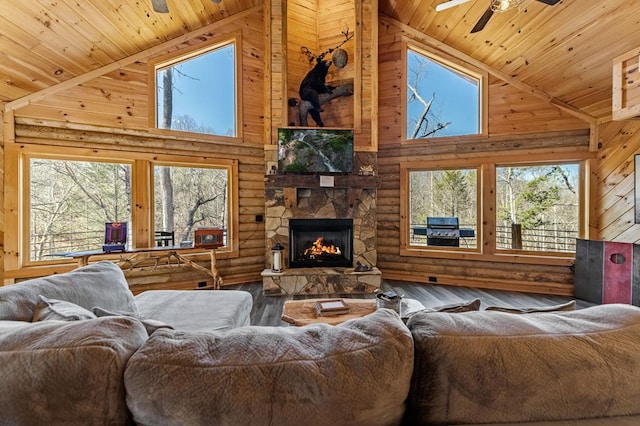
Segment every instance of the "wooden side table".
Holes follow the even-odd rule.
[[[349,308],[350,313],[332,316],[318,316],[316,310],[316,301],[329,299],[326,298],[315,299],[289,300],[284,302],[282,320],[288,323],[298,326],[302,326],[315,323],[323,323],[331,325],[336,325],[348,320],[365,316],[376,311],[376,299],[342,299]]]

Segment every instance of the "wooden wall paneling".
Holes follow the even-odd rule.
[[[5,139],[8,131],[12,131],[13,127],[13,113],[4,113],[4,102],[0,102],[0,188],[4,188],[5,153]],[[0,191],[0,286],[4,281],[4,268],[5,228],[6,230],[5,216],[4,191]],[[5,115],[7,116],[7,120],[11,120],[11,124],[5,121]]]
[[[309,50],[311,54],[317,55],[321,52],[318,40],[318,5],[316,1],[291,0],[286,2],[286,14],[282,17],[286,22],[286,41],[287,59],[286,74],[284,79],[286,98],[292,98],[299,99],[299,89],[301,82],[305,76],[315,65],[315,60],[311,61],[303,52],[303,47]],[[299,120],[297,116],[297,109],[295,109],[295,117],[288,117],[288,109],[286,121],[287,125],[292,122],[299,126]]]
[[[598,210],[597,222],[598,232],[597,239],[621,242],[640,242],[640,225],[635,224],[634,219],[635,196],[634,163],[634,156],[640,152],[640,124],[636,121],[627,121],[625,122],[611,122],[600,125],[600,135],[603,142],[598,154],[597,175],[597,191],[598,197],[596,203]]]
[[[131,204],[132,202],[132,211],[131,215],[132,222],[136,224],[133,230],[133,238],[132,247],[139,248],[151,247],[153,244],[152,232],[153,226],[151,213],[153,209],[153,193],[148,190],[151,188],[151,171],[147,161],[135,160],[132,165],[132,171],[133,183]]]
[[[277,135],[277,128],[287,124],[288,116],[286,85],[287,66],[288,60],[288,50],[286,44],[287,30],[286,14],[287,4],[287,0],[271,0],[270,5],[271,18],[270,27],[271,56],[270,61],[271,72],[269,77],[270,85],[270,96],[271,102],[269,111],[271,128],[269,130],[269,140],[271,144],[276,143]]]

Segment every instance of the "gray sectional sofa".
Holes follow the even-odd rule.
[[[70,272],[0,288],[0,425],[334,425],[452,424],[611,425],[640,425],[640,308],[620,305],[598,306],[577,311],[518,314],[495,311],[478,311],[478,303],[424,310],[411,315],[406,325],[394,311],[384,309],[336,327],[320,324],[303,327],[249,327],[250,293],[234,291],[149,291],[133,297],[119,268],[109,262],[99,262]]]

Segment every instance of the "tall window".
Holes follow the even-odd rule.
[[[56,254],[68,252],[99,249],[104,242],[105,222],[122,222],[131,220],[131,165],[126,163],[65,160],[45,158],[30,158],[28,162],[29,214],[29,261],[45,260]]]
[[[449,170],[414,170],[409,172],[409,210],[410,222],[409,229],[411,245],[438,247],[459,247],[475,249],[477,245],[476,232],[478,228],[477,194],[478,188],[477,169],[451,169]],[[453,239],[454,235],[443,235],[437,238],[428,238],[427,218],[452,218],[458,227],[473,232],[464,232],[462,237]]]
[[[484,76],[438,56],[406,47],[406,140],[453,136],[475,135],[484,133],[483,97],[485,81]]]
[[[229,42],[201,50],[195,51],[167,61],[154,64],[155,74],[155,126],[159,128],[214,135],[235,137],[238,133],[237,117],[238,105],[236,65],[236,42]]]
[[[497,249],[510,250],[565,252],[575,252],[575,240],[579,235],[580,220],[579,195],[579,164],[552,164],[550,165],[514,166],[501,166],[496,168],[496,202],[497,206],[496,237]]]
[[[174,232],[176,242],[189,241],[194,241],[194,230],[200,228],[214,228],[223,229],[224,242],[227,246],[227,232],[229,220],[228,195],[229,187],[228,182],[229,172],[227,168],[200,167],[184,166],[154,165],[154,214],[156,231]]]

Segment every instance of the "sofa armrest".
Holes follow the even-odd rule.
[[[6,390],[0,394],[0,411],[3,424],[61,424],[71,425],[90,424],[126,424],[130,417],[126,404],[123,376],[127,360],[146,340],[148,336],[142,324],[133,318],[112,317],[70,322],[60,321],[46,321],[34,323],[14,323],[2,322],[0,329],[0,363],[4,372],[0,376],[0,388]]]

